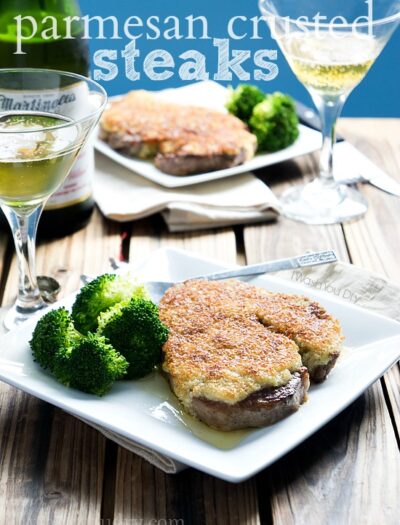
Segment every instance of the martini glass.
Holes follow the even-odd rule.
[[[361,217],[367,210],[367,203],[358,191],[335,182],[333,174],[333,158],[336,123],[345,102],[350,93],[363,79],[400,23],[400,0],[292,0],[260,0],[259,5],[263,16],[270,27],[272,36],[276,39],[294,73],[308,90],[321,117],[323,142],[320,160],[320,175],[310,183],[291,187],[280,196],[284,216],[309,224],[332,224]],[[356,170],[356,166],[349,166],[349,170]]]
[[[35,244],[38,222],[45,203],[50,196],[62,183],[68,174],[77,156],[99,119],[107,100],[106,93],[100,85],[80,75],[44,69],[0,69],[0,205],[11,227],[17,255],[19,278],[17,299],[6,315],[4,322],[6,328],[11,329],[28,319],[45,305],[39,291],[35,271]]]

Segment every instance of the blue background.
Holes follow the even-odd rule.
[[[223,38],[227,37],[226,27],[231,17],[241,15],[250,18],[259,14],[257,0],[136,0],[132,1],[126,0],[80,0],[82,14],[97,15],[104,17],[115,15],[119,20],[123,37],[123,23],[126,18],[135,15],[145,19],[152,15],[159,16],[161,20],[170,15],[178,16],[184,23],[184,17],[191,14],[195,16],[204,15],[208,18],[209,36]],[[126,78],[124,62],[118,50],[119,76],[114,80],[103,83],[109,94],[113,95],[140,88],[156,90],[185,84],[179,77],[178,70],[181,62],[178,58],[179,54],[190,49],[195,49],[207,56],[207,70],[213,74],[217,68],[217,48],[212,45],[212,40],[166,40],[162,38],[155,40],[147,40],[143,37],[138,40],[140,56],[136,61],[136,70],[142,73],[140,81],[132,82]],[[369,116],[400,117],[400,31],[399,28],[360,86],[355,89],[345,106],[344,115],[351,116]],[[177,64],[174,76],[165,81],[152,81],[144,75],[142,69],[143,59],[150,50],[163,48],[171,53]],[[306,91],[293,75],[278,49],[279,74],[274,81],[257,83],[266,91],[282,90],[310,105],[310,99]],[[259,32],[266,37],[262,40],[252,40],[248,38],[241,40],[231,40],[231,49],[252,49],[252,56],[257,49],[277,49],[276,43],[268,37],[268,28]],[[90,40],[91,53],[98,49],[114,49],[123,50],[128,41],[125,37],[121,40]],[[252,74],[254,66],[250,59],[242,65]],[[238,80],[233,79],[233,85],[237,84]],[[253,79],[248,82],[256,83]]]

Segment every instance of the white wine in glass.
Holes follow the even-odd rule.
[[[8,112],[0,116],[0,131],[9,132],[6,140],[0,142],[0,189],[1,201],[6,205],[16,209],[29,208],[40,203],[56,190],[60,186],[75,160],[78,149],[77,144],[78,129],[73,126],[62,127],[62,125],[72,121],[64,117],[43,113]]]
[[[333,170],[336,121],[349,94],[362,81],[400,22],[400,0],[359,1],[355,0],[337,0],[330,2],[317,0],[261,0],[259,4],[263,15],[294,73],[310,93],[321,117],[323,142],[320,159],[320,175],[310,183],[292,187],[285,191],[281,197],[282,214],[290,218],[311,224],[330,224],[358,218],[364,215],[367,210],[367,202],[357,190],[335,182]],[[350,172],[348,178],[354,178]]]
[[[292,69],[300,81],[309,89],[315,90],[321,95],[332,95],[350,92],[364,77],[374,62],[379,53],[379,46],[375,39],[366,35],[360,35],[355,39],[352,34],[335,35],[328,31],[320,31],[317,35],[300,33],[293,33],[286,36],[282,39],[281,44],[286,51],[286,57]]]
[[[10,329],[27,320],[45,305],[39,292],[35,271],[35,244],[38,222],[45,204],[50,195],[60,187],[71,169],[81,149],[85,145],[105,106],[107,97],[103,88],[95,82],[79,75],[54,70],[22,69],[0,69],[0,205],[11,227],[17,254],[19,274],[19,284],[16,302],[8,312],[4,320],[5,328]]]

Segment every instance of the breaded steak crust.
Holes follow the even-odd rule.
[[[211,321],[206,329],[195,333],[183,335],[172,330],[164,349],[165,354],[164,369],[170,376],[176,395],[190,411],[192,397],[204,397],[211,400],[232,404],[244,399],[250,394],[266,386],[277,387],[284,385],[291,379],[292,373],[300,370],[302,363],[296,344],[285,336],[268,331],[255,319],[228,317]],[[168,322],[161,313],[161,318],[168,327]]]
[[[179,175],[185,175],[226,168],[243,163],[253,157],[257,146],[256,138],[247,129],[243,122],[231,115],[200,107],[179,105],[165,101],[146,91],[139,90],[131,92],[112,104],[104,113],[101,122],[101,136],[112,147],[129,155],[144,158],[155,158],[155,165],[164,172]]]
[[[251,406],[261,406],[261,391],[266,409],[265,390],[269,391],[267,399],[280,399],[280,409],[284,404],[279,393],[288,384],[297,385],[297,391],[291,395],[298,402],[291,405],[291,410],[305,400],[308,383],[308,375],[303,365],[307,367],[312,379],[323,380],[338,357],[343,338],[339,323],[326,312],[321,305],[302,296],[272,293],[260,288],[234,280],[224,281],[195,280],[175,285],[166,292],[159,305],[160,319],[170,328],[170,336],[164,347],[164,370],[169,376],[173,390],[188,411],[204,420],[204,415],[208,414],[208,423],[221,429],[238,428],[245,422],[243,403],[256,393],[260,393],[259,403]],[[215,419],[211,414],[220,407],[230,405],[231,418],[226,420],[226,409]],[[262,420],[266,425],[273,417],[270,411]],[[279,409],[274,416],[288,413]],[[301,383],[294,381],[296,375],[302,378]],[[208,402],[214,402],[212,411]],[[255,416],[251,421],[259,421]]]

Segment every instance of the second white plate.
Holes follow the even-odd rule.
[[[136,173],[162,186],[169,188],[183,187],[232,176],[275,164],[317,151],[321,145],[321,133],[300,124],[300,135],[296,142],[289,147],[274,153],[258,154],[252,159],[241,165],[226,169],[196,175],[182,176],[175,176],[164,173],[157,168],[153,162],[130,157],[114,150],[106,143],[98,138],[95,142],[96,149],[116,162]],[[224,111],[224,105],[227,95],[227,89],[215,82],[207,81],[183,87],[156,92],[162,99],[166,99],[174,103],[185,103]]]

